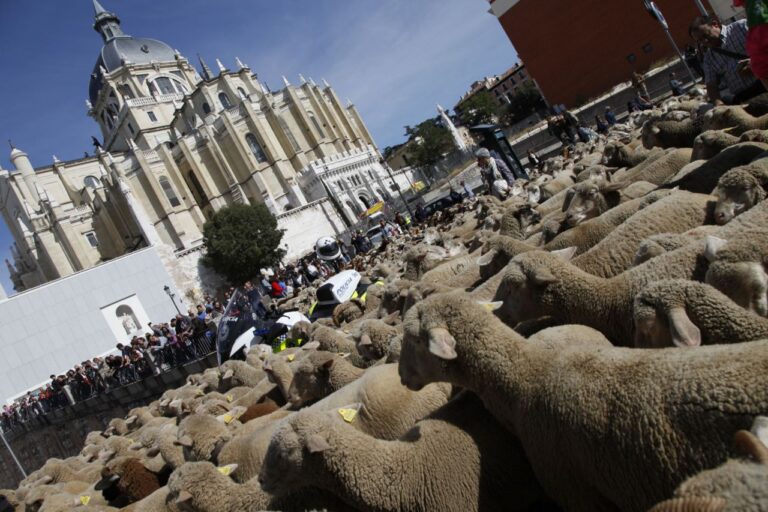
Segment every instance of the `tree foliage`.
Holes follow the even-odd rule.
[[[491,95],[486,89],[475,94],[469,99],[460,105],[460,109],[459,116],[465,126],[473,126],[493,122],[494,117],[497,113],[497,106]]]
[[[510,100],[509,104],[505,106],[500,116],[501,120],[504,124],[511,125],[516,123],[524,119],[539,110],[545,109],[546,105],[538,89],[531,83],[527,83],[520,87]]]
[[[218,211],[203,227],[203,234],[206,253],[203,259],[203,263],[223,275],[233,283],[242,283],[257,274],[260,268],[276,264],[284,255],[285,251],[279,247],[284,231],[277,228],[277,221],[264,204],[245,205],[234,204]]]
[[[443,155],[455,149],[453,138],[449,131],[439,123],[437,118],[433,118],[422,122],[415,127],[405,126],[406,136],[409,136],[408,154],[413,164],[419,167],[428,167],[435,164],[442,159]]]

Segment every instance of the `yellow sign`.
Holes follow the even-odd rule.
[[[366,210],[365,214],[363,215],[368,216],[369,216],[379,211],[383,208],[385,203],[381,201],[375,204]]]

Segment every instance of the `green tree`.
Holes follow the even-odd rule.
[[[218,211],[203,227],[203,234],[206,253],[202,263],[223,275],[233,283],[239,284],[255,276],[261,267],[274,265],[284,256],[285,250],[278,248],[285,231],[277,228],[277,221],[264,204],[246,205],[234,204]]]
[[[497,113],[497,107],[491,95],[486,89],[475,94],[461,105],[458,112],[464,126],[473,126],[492,122],[494,117]]]
[[[510,100],[510,103],[503,108],[500,117],[503,124],[511,125],[524,119],[539,110],[546,108],[546,105],[538,89],[531,83],[527,83],[519,88]]]
[[[422,122],[415,127],[405,126],[406,134],[409,138],[408,148],[408,152],[411,162],[418,167],[428,168],[442,159],[445,154],[455,149],[453,138],[448,130],[440,124],[437,118],[433,118]]]

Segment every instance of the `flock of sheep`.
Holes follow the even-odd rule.
[[[484,195],[472,209],[457,206],[442,225],[408,233],[391,244],[368,275],[385,283],[369,287],[365,302],[355,300],[339,305],[331,319],[294,325],[291,334],[306,344],[275,354],[261,346],[252,347],[244,361],[230,361],[189,378],[187,384],[111,423],[104,432],[92,432],[78,457],[49,461],[12,491],[0,491],[18,510],[245,511],[270,510],[414,510],[433,511],[540,510],[692,512],[768,511],[768,417],[768,292],[768,95],[744,107],[711,107],[695,93],[633,116],[601,140],[545,162],[545,174],[515,189],[505,202]],[[288,303],[305,308],[307,296]]]

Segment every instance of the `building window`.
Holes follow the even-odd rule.
[[[174,85],[170,78],[166,77],[159,77],[154,81],[159,89],[161,94],[172,94],[176,92]]]
[[[268,160],[264,151],[262,147],[254,135],[248,132],[245,137],[247,143],[251,151],[257,160],[258,162],[262,163]]]
[[[88,242],[91,247],[98,247],[99,243],[97,238],[95,232],[91,231],[84,234]]]
[[[626,58],[628,61],[628,62],[632,63],[636,62],[637,58],[635,54],[634,53],[630,53]]]
[[[222,92],[223,93],[219,93],[218,97],[220,102],[222,106],[222,108],[227,109],[231,107],[232,105],[229,98],[228,98],[227,94]]]
[[[321,138],[325,138],[325,134],[320,125],[314,114],[312,112],[308,112],[308,116],[312,122],[316,130],[320,137]]]
[[[650,43],[646,43],[642,48],[643,52],[648,54],[652,52],[653,50],[652,44]]]
[[[237,88],[238,94],[242,100],[244,100],[248,99],[248,96],[246,92],[242,87],[239,87]]]
[[[207,205],[209,201],[201,184],[193,171],[189,171],[188,174],[189,182],[194,193],[196,193],[198,201],[201,206]]]
[[[170,182],[166,176],[162,176],[158,179],[162,188],[172,207],[176,207],[180,205],[180,202]]]
[[[371,170],[368,170],[368,173],[370,180],[374,180],[374,178],[373,174]]]
[[[90,176],[86,176],[83,180],[85,187],[93,189],[98,188],[102,185],[101,184],[100,180],[96,177],[92,176],[88,175]]]
[[[211,109],[208,103],[206,102],[205,101],[202,105],[203,112],[206,114],[207,114],[211,113]]]
[[[299,152],[300,148],[286,121],[282,117],[278,116],[278,120],[282,130],[285,136],[288,140],[292,147],[295,152]]]
[[[131,135],[134,135],[135,133],[135,131],[133,127],[129,122],[127,125],[127,126]]]
[[[129,98],[127,99],[134,98],[132,91],[132,90],[128,84],[123,84],[118,87],[119,92],[120,91],[124,98]]]
[[[147,114],[151,122],[157,122],[157,118],[154,112],[152,111],[148,111]]]

